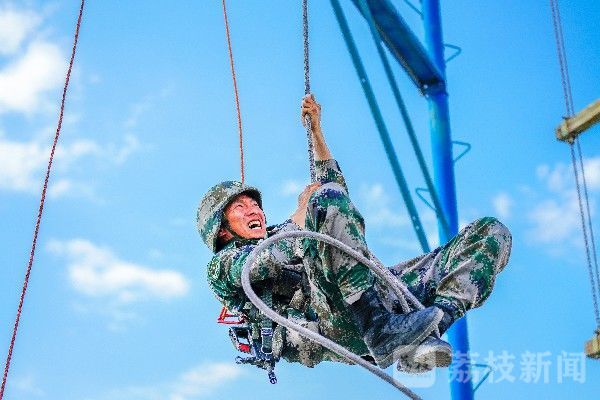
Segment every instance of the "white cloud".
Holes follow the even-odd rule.
[[[280,189],[281,195],[285,197],[297,197],[307,185],[307,182],[298,180],[289,179],[284,181]]]
[[[51,142],[48,138],[36,138],[29,141],[13,141],[0,135],[0,160],[2,160],[2,167],[0,171],[0,189],[12,191],[37,194],[41,190],[42,180],[45,173],[50,153]],[[59,175],[69,172],[77,161],[91,158],[119,165],[126,161],[128,157],[140,148],[138,139],[130,134],[124,137],[124,143],[119,145],[111,143],[103,147],[91,140],[79,139],[65,145],[59,145],[56,150],[55,157],[55,172],[59,173],[57,182],[50,181],[49,195],[53,197],[59,197],[67,195],[76,195],[95,198],[93,188],[88,184],[73,181]]]
[[[137,127],[139,122],[142,117],[156,106],[156,103],[170,96],[173,91],[172,86],[168,85],[158,91],[154,91],[151,95],[147,95],[139,101],[135,103],[130,107],[130,111],[124,123],[125,128],[132,129]]]
[[[530,210],[527,216],[532,225],[529,230],[529,237],[533,242],[548,245],[561,244],[561,246],[548,247],[552,253],[569,253],[565,248],[567,244],[570,248],[582,246],[581,221],[579,205],[575,188],[575,182],[572,167],[568,164],[558,163],[552,167],[544,165],[537,167],[537,176],[545,186],[548,192],[544,198],[536,203]],[[592,220],[595,213],[595,195],[600,188],[600,157],[584,159],[584,164],[586,172],[586,178],[590,199],[590,205]]]
[[[73,190],[73,184],[71,180],[65,179],[60,179],[52,184],[48,189],[48,195],[53,198],[61,197],[63,195]]]
[[[183,275],[176,271],[167,269],[159,270],[119,259],[110,249],[98,246],[86,240],[80,239],[65,241],[52,240],[48,245],[48,249],[53,253],[65,257],[69,260],[68,269],[69,280],[74,290],[86,296],[108,298],[122,304],[151,299],[166,300],[177,297],[183,297],[189,290],[189,284]]]
[[[41,40],[31,42],[22,56],[10,62],[0,72],[0,112],[14,111],[28,114],[32,114],[47,109],[48,105],[45,95],[63,83],[66,69],[66,60],[57,45]]]
[[[22,396],[33,397],[45,397],[45,392],[40,388],[35,379],[32,375],[26,375],[24,376],[16,376],[11,379],[11,384]]]
[[[202,365],[188,371],[179,377],[173,385],[167,398],[171,400],[188,400],[206,395],[210,393],[228,381],[235,379],[241,374],[241,370],[238,366],[231,363],[215,363],[217,364]]]
[[[192,400],[201,398],[211,394],[221,387],[239,377],[243,374],[243,370],[238,365],[228,362],[226,363],[207,363],[199,365],[183,373],[171,381],[145,386],[133,386],[126,388],[112,391],[104,398],[114,400]]]
[[[45,163],[47,163],[49,152],[47,148],[36,141],[26,142],[17,142],[4,139],[0,136],[0,160],[2,160],[2,167],[0,170],[0,189],[6,189],[14,191],[33,192],[40,189],[40,176]]]
[[[49,7],[30,9],[16,2],[0,2],[0,116],[4,113],[18,113],[30,117],[39,114],[56,114],[58,90],[64,83],[68,58],[59,45],[50,38],[44,23],[44,16]],[[102,143],[85,139],[78,139],[57,147],[53,172],[48,195],[55,198],[65,196],[85,197],[98,202],[92,183],[76,181],[66,173],[74,170],[72,163],[85,159],[120,166],[134,153],[140,150],[141,145],[137,137],[131,134],[123,136],[123,143]],[[24,193],[39,194],[48,161],[52,138],[56,127],[51,126],[25,140],[14,132],[7,136],[0,132],[0,189]],[[63,126],[76,124],[81,116],[75,112],[68,111],[63,118]],[[148,99],[167,96],[167,87]],[[71,88],[70,98],[76,93],[77,85]]]
[[[28,115],[46,111],[55,110],[55,100],[50,101],[48,94],[57,89],[64,83],[67,63],[66,57],[59,46],[43,37],[39,29],[43,20],[42,15],[35,11],[6,4],[0,6],[0,56],[4,56],[0,73],[0,113],[13,112],[22,113]]]
[[[410,226],[410,222],[409,218],[406,214],[403,202],[397,204],[401,206],[393,207],[390,206],[391,200],[389,196],[386,192],[382,184],[377,183],[370,185],[362,185],[360,191],[361,200],[364,200],[364,216],[369,226],[373,226],[378,228],[395,227],[401,227]]]
[[[136,136],[130,134],[124,135],[124,142],[122,145],[118,145],[110,144],[109,149],[108,157],[114,164],[120,165],[124,163],[129,157],[129,156],[137,151],[141,148],[140,142]]]
[[[544,182],[547,188],[551,191],[556,193],[560,193],[575,187],[575,176],[571,164],[558,163],[553,167],[546,165],[542,165],[537,168],[537,177]],[[584,159],[584,167],[587,186],[590,191],[595,191],[600,189],[600,157]],[[579,177],[580,184],[582,184],[582,176],[580,170]],[[579,168],[579,161],[577,165]]]
[[[595,157],[597,158],[584,159],[584,165],[586,176],[586,182],[589,190],[595,191],[600,190],[600,157]]]
[[[85,198],[97,204],[101,204],[105,202],[98,195],[93,186],[87,183],[70,180],[71,179],[62,178],[55,181],[51,180],[48,189],[48,196],[53,199],[65,197],[67,196],[79,198]]]
[[[574,191],[562,196],[558,199],[549,199],[541,202],[532,209],[529,214],[529,219],[534,223],[529,233],[534,242],[545,243],[566,243],[566,239],[568,239],[574,235],[580,227],[579,205]]]
[[[100,157],[104,154],[100,145],[92,140],[86,139],[79,139],[64,145],[57,146],[55,158],[57,162],[61,164],[60,167],[65,169],[71,166],[71,164],[82,158],[92,156]],[[47,156],[49,156],[49,150]]]
[[[130,112],[126,119],[124,124],[126,128],[133,128],[137,127],[139,121],[143,114],[147,112],[152,106],[153,100],[151,97],[145,97],[145,98],[131,106]]]
[[[29,10],[19,10],[9,5],[0,6],[0,55],[7,55],[15,53],[20,47],[25,38],[31,34],[40,23],[42,19],[39,15]]]
[[[510,217],[512,213],[512,207],[514,203],[512,199],[508,194],[503,192],[495,196],[492,200],[495,212],[500,218],[506,219]]]

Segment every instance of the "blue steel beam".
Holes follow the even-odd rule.
[[[348,24],[342,9],[338,0],[329,0],[332,6],[354,66],[357,73],[374,119],[395,178],[400,190],[416,234],[422,248],[424,252],[429,252],[430,248],[421,222],[401,167],[396,154],[388,131],[363,64],[349,29]]]
[[[390,51],[407,73],[421,92],[425,94],[437,91],[443,91],[445,86],[443,74],[431,60],[426,50],[389,0],[367,0],[371,11],[375,25],[383,41]],[[360,4],[360,0],[353,0],[354,4],[365,18],[370,18],[364,14]]]
[[[425,181],[432,200],[434,204],[432,208],[438,218],[447,230],[447,226],[444,214],[427,167],[413,126],[406,107],[401,95],[390,64],[381,43],[381,37],[375,25],[373,15],[368,5],[368,0],[358,0],[360,8],[368,23],[376,47],[380,57],[393,94],[403,120],[417,160]],[[423,201],[424,199],[419,195]]]
[[[441,206],[447,226],[443,225],[438,217],[438,226],[440,243],[447,243],[458,231],[458,217],[450,125],[448,99],[445,80],[444,44],[442,38],[441,18],[439,0],[421,0],[427,50],[423,47],[393,6],[388,0],[352,0],[365,19],[370,17],[361,6],[362,2],[367,1],[375,24],[383,41],[422,93],[426,94],[430,111],[430,132],[432,144],[433,170],[435,189],[440,198]],[[449,339],[456,353],[468,358],[454,361],[453,369],[455,376],[470,376],[469,345],[466,318],[460,318],[448,332]],[[474,396],[472,381],[468,379],[463,383],[455,379],[450,384],[451,395],[453,400],[472,400]],[[353,44],[346,40],[367,97],[373,97],[365,73],[361,74],[353,48]],[[345,37],[349,34],[348,28],[341,27]],[[341,10],[336,10],[337,21],[342,25],[338,14]],[[335,7],[337,0],[330,0]]]

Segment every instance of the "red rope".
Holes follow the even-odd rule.
[[[74,41],[69,65],[63,90],[59,117],[56,131],[50,155],[42,192],[33,238],[29,260],[16,317],[5,366],[2,384],[0,388],[0,400],[2,400],[6,384],[20,319],[34,258],[37,240],[43,212],[45,199],[54,155],[61,129],[64,112],[66,95],[74,60],[84,6],[85,0],[82,0],[80,8],[74,37]]]
[[[241,182],[243,186],[245,178],[244,173],[244,161],[243,138],[242,124],[238,91],[237,84],[236,76],[234,66],[234,62],[231,43],[229,26],[228,21],[225,0],[222,0],[222,4],[225,24],[226,34],[227,39],[230,62],[234,90],[236,107],[238,124],[239,136],[240,163],[241,177]]]

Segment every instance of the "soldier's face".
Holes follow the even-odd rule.
[[[231,229],[238,235],[244,238],[249,239],[264,238],[266,235],[266,219],[264,213],[255,200],[251,197],[245,194],[241,194],[234,199],[224,210],[224,215]],[[226,240],[231,239],[231,234],[226,229],[221,228],[219,235]]]

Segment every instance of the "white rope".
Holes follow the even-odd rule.
[[[410,398],[416,400],[421,398],[397,380],[372,364],[338,344],[323,336],[285,318],[267,306],[256,294],[251,287],[250,278],[250,270],[255,263],[260,253],[276,242],[287,238],[310,238],[324,242],[346,253],[370,269],[391,287],[402,303],[403,311],[408,312],[408,306],[404,297],[405,295],[417,309],[425,308],[412,293],[381,264],[369,259],[362,254],[336,239],[321,233],[309,231],[292,231],[278,234],[264,240],[255,247],[248,257],[243,267],[241,276],[242,286],[249,300],[266,316],[278,324],[294,331],[316,342],[343,357],[349,361],[359,365],[395,387]]]

